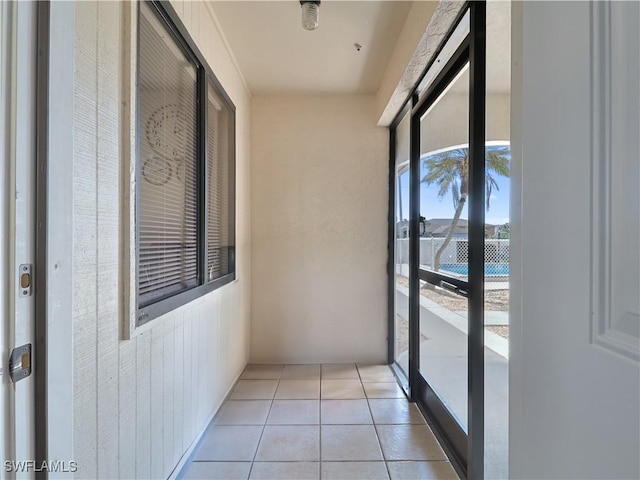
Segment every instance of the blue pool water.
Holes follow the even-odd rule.
[[[485,276],[509,276],[509,264],[485,264],[484,269]],[[440,264],[440,271],[445,271],[459,275],[468,276],[468,264]]]

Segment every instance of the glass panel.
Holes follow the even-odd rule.
[[[468,275],[468,229],[467,200],[469,192],[468,179],[469,162],[468,143],[469,83],[468,67],[466,67],[424,115],[421,120],[420,201],[420,263],[422,267],[445,274],[466,279]]]
[[[420,372],[461,426],[467,432],[467,398],[468,326],[468,302],[466,298],[438,287],[433,288],[428,284],[421,287],[420,312]]]
[[[466,66],[421,118],[420,133],[420,261],[421,267],[466,280],[468,276],[468,223],[467,208],[469,159],[468,152],[469,108],[469,74]],[[465,298],[429,284],[421,286],[420,328],[421,334],[420,367],[421,373],[458,420],[462,428],[466,431],[467,421],[468,302]]]
[[[485,256],[485,421],[485,478],[508,479],[508,406],[509,310],[509,257],[510,252],[509,205],[510,191],[509,170],[511,157],[509,144],[510,134],[510,30],[511,6],[509,2],[487,2],[487,82],[486,105],[486,148],[485,153],[487,185]]]
[[[410,181],[409,158],[410,112],[408,112],[396,128],[396,147],[395,170],[396,185],[395,208],[395,264],[396,268],[395,293],[395,360],[407,376],[409,372],[408,361],[409,329],[408,317],[409,275],[409,191]]]
[[[197,195],[196,168],[197,164],[196,123],[196,69],[146,3],[140,6],[139,29],[139,109],[140,134],[139,235],[138,290],[140,306],[144,306],[197,285]]]
[[[233,152],[234,146],[233,113],[226,103],[220,98],[211,82],[208,83],[207,116],[207,128],[208,142],[207,146],[208,198],[207,268],[206,280],[210,281],[228,274],[233,270],[233,249],[235,241],[233,218]]]

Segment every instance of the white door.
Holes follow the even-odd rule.
[[[28,374],[32,356],[21,350],[11,369],[9,360],[15,348],[34,345],[34,292],[33,277],[34,271],[35,183],[35,119],[36,13],[35,4],[31,2],[0,2],[0,150],[1,154],[0,183],[0,233],[1,239],[0,262],[0,347],[1,354],[0,419],[0,478],[33,478],[35,465],[28,461],[34,461],[34,412],[33,408],[34,394],[33,375]],[[12,381],[11,371],[16,375]]]
[[[513,31],[512,165],[512,293],[510,368],[510,478],[590,478],[605,479],[640,478],[640,194],[640,2],[514,2]]]

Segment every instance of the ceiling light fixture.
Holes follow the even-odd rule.
[[[300,0],[302,12],[302,26],[307,30],[313,30],[317,28],[319,24],[319,12],[320,0]]]

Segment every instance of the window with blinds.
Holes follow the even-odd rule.
[[[233,190],[234,178],[230,160],[234,155],[234,147],[233,128],[231,128],[232,116],[230,109],[225,105],[217,94],[213,85],[209,81],[207,109],[208,116],[207,133],[208,138],[207,147],[207,164],[209,187],[208,212],[207,273],[207,280],[211,281],[226,275],[233,269],[234,226],[232,216],[226,214],[233,202]]]
[[[176,16],[168,12],[169,6],[154,2],[142,2],[139,9],[138,22],[138,113],[137,242],[137,264],[138,324],[143,323],[223,284],[234,279],[235,215],[234,185],[235,155],[235,115],[233,106],[216,82],[198,50],[180,32],[184,30]]]

